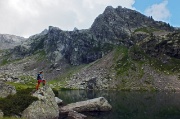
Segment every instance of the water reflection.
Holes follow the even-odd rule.
[[[95,91],[73,90],[70,90],[66,91],[59,91],[59,98],[61,98],[66,104],[79,101],[83,101],[85,100],[103,96],[107,99],[112,106],[113,110],[109,112],[85,113],[92,119],[180,119],[180,93],[178,92],[131,92],[111,91]]]

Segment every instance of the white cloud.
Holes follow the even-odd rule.
[[[169,11],[167,7],[168,1],[166,0],[164,1],[163,2],[159,4],[155,4],[149,7],[145,10],[145,14],[148,16],[152,16],[155,20],[164,21],[168,21],[170,17],[171,16]]]
[[[44,29],[51,25],[56,26],[64,30],[73,30],[74,26],[80,29],[86,29],[90,27],[96,17],[104,11],[105,7],[110,5],[114,7],[120,6],[120,5],[124,7],[131,8],[135,1],[136,0],[0,0],[0,33],[14,34],[16,35],[25,36],[29,36],[40,32]]]

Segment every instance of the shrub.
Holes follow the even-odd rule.
[[[31,96],[30,93],[32,90],[33,89],[23,89],[25,90],[20,90],[16,93],[18,94],[13,95],[9,95],[8,97],[1,99],[0,100],[0,108],[4,113],[5,117],[6,116],[20,115],[20,113],[24,110],[34,101],[38,100],[38,98],[34,97]]]

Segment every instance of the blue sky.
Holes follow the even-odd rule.
[[[135,0],[135,4],[133,4],[133,8],[134,7],[139,11],[144,14],[145,14],[145,10],[150,7],[154,5],[154,4],[158,4],[158,5],[166,1],[167,1],[167,5],[166,3],[165,7],[169,12],[170,13],[169,18],[168,16],[166,20],[160,19],[167,22],[171,24],[170,25],[177,27],[180,27],[180,0]]]
[[[71,31],[75,27],[79,29],[86,29],[90,28],[95,19],[98,15],[103,13],[104,9],[108,6],[112,6],[115,8],[119,6],[137,10],[144,14],[148,16],[152,16],[155,20],[164,21],[169,23],[173,26],[180,27],[180,17],[179,13],[180,9],[180,0],[0,0],[0,34],[12,34],[20,36],[28,37],[35,34],[39,33],[50,26],[58,27],[63,30]]]

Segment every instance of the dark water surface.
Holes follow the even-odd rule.
[[[112,106],[112,111],[108,112],[102,112],[88,113],[84,114],[86,115],[91,119],[180,119],[180,92],[132,92],[112,91],[94,91],[74,90],[70,90],[66,91],[59,91],[59,98],[63,100],[65,104],[66,104],[79,101],[83,101],[88,99],[92,99],[98,97],[102,97],[102,96],[106,98]]]

